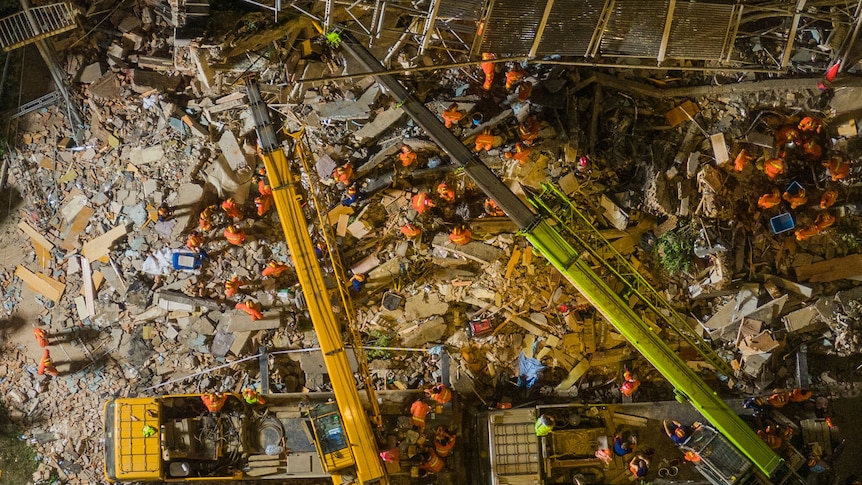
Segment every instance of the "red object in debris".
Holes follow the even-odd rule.
[[[467,333],[469,337],[473,338],[477,338],[482,337],[492,332],[493,328],[493,325],[490,319],[484,318],[485,319],[474,320],[470,321],[467,327]]]

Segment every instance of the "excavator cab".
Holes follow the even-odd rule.
[[[342,420],[336,403],[331,402],[314,406],[309,412],[311,430],[315,437],[314,441],[326,472],[331,473],[350,467],[355,464],[342,424]]]

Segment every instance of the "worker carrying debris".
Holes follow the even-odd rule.
[[[254,203],[256,208],[256,212],[259,217],[263,217],[270,209],[272,205],[273,201],[273,195],[262,195],[255,198]]]
[[[223,407],[227,399],[227,395],[220,393],[216,392],[214,393],[206,393],[201,396],[202,401],[208,410],[213,413],[219,412]]]
[[[261,310],[260,304],[252,300],[249,300],[245,302],[237,303],[235,306],[236,309],[242,310],[250,316],[252,320],[262,320],[263,316]]]
[[[449,236],[449,240],[453,243],[457,245],[464,245],[468,244],[471,240],[472,234],[469,228],[464,225],[459,225],[452,230]]]
[[[38,375],[42,375],[47,374],[55,377],[59,374],[51,358],[49,349],[45,348],[37,372]]]
[[[231,197],[222,202],[221,207],[224,212],[230,217],[237,220],[243,220],[243,215],[236,203],[236,201]]]
[[[230,244],[237,246],[241,246],[246,240],[246,235],[244,231],[235,224],[230,224],[224,231],[224,236]]]
[[[495,71],[495,64],[492,62],[483,62],[480,64],[485,77],[483,85],[483,89],[486,91],[490,91],[492,87]],[[488,61],[496,59],[496,55],[491,53],[482,53],[482,61]]]
[[[683,425],[679,422],[674,420],[663,420],[663,426],[666,433],[675,444],[680,445],[685,443],[691,435],[691,428],[687,426]]]
[[[640,386],[640,381],[634,377],[633,373],[627,369],[626,369],[623,374],[624,381],[620,388],[621,393],[625,396],[631,397],[634,393]]]
[[[492,150],[495,141],[495,137],[491,132],[491,127],[487,127],[483,129],[481,134],[477,135],[475,142],[475,151],[480,152],[483,150]]]
[[[427,396],[434,401],[440,404],[445,404],[451,401],[452,397],[452,392],[444,383],[439,383],[424,391]]]
[[[251,405],[255,405],[257,404],[264,405],[265,401],[260,393],[254,388],[247,387],[242,390],[242,395],[246,402]]]
[[[443,112],[442,116],[446,127],[450,129],[452,125],[457,125],[463,117],[463,113],[458,110],[458,103],[454,103],[449,106],[449,108]]]
[[[436,205],[433,201],[430,196],[427,192],[420,192],[412,197],[411,202],[411,207],[419,213],[420,215],[425,213],[429,209]]]
[[[164,222],[170,220],[173,216],[174,212],[172,207],[163,202],[159,207],[157,211],[157,218],[158,222]]]
[[[430,410],[430,406],[419,398],[411,406],[410,410],[411,414],[411,425],[416,428],[421,432],[425,427],[425,420],[427,415]]]
[[[279,277],[283,273],[291,269],[288,265],[271,260],[262,271],[262,277],[271,277],[275,278]]]
[[[402,144],[400,148],[399,160],[400,160],[403,167],[409,167],[413,165],[416,161],[418,156],[416,152],[410,146],[406,144]]]
[[[234,274],[231,279],[225,282],[225,293],[228,298],[232,297],[238,294],[240,287],[244,285],[244,281]]]
[[[438,456],[445,458],[449,455],[456,442],[456,435],[449,433],[445,427],[441,425],[436,428],[434,442],[434,450]]]
[[[37,341],[39,346],[42,348],[48,347],[50,343],[49,342],[47,333],[44,329],[39,327],[34,327],[34,335]]]
[[[545,414],[541,414],[537,419],[535,423],[535,432],[537,437],[541,437],[549,435],[553,431],[555,424],[555,420],[553,416]]]

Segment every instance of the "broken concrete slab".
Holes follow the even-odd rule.
[[[457,245],[449,241],[448,235],[444,233],[438,233],[434,238],[432,244],[434,248],[441,249],[480,263],[490,263],[497,260],[505,255],[504,251],[498,248],[480,242],[472,241],[465,245]]]
[[[233,316],[227,331],[232,332],[249,332],[253,331],[275,329],[281,326],[279,313],[264,313],[264,318],[260,320],[252,320],[249,315],[238,310]]]
[[[238,143],[236,137],[232,131],[226,130],[219,140],[218,145],[229,165],[234,171],[244,168],[248,165],[245,154]]]
[[[129,161],[136,166],[146,166],[160,161],[164,158],[165,154],[164,150],[161,144],[157,144],[152,146],[143,148],[135,148],[129,151]]]
[[[353,133],[353,137],[359,144],[366,144],[376,139],[405,115],[405,112],[400,108],[393,107],[377,115],[373,121],[364,125],[361,129]]]
[[[449,307],[448,303],[441,301],[436,293],[430,293],[420,292],[415,295],[407,298],[404,311],[404,318],[408,320],[419,320],[436,315],[443,315],[448,311]]]
[[[402,336],[402,344],[409,347],[415,347],[443,341],[447,326],[444,319],[439,316],[420,323],[408,323],[400,325],[397,329],[397,333]]]

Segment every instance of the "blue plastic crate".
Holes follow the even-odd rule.
[[[786,212],[770,218],[770,224],[774,234],[779,234],[795,229],[795,224],[791,214]]]

